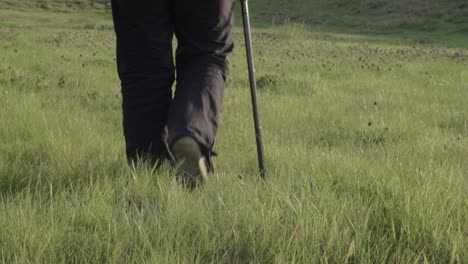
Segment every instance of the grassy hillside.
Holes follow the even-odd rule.
[[[451,24],[464,24],[468,31],[468,3],[464,0],[395,0],[391,1],[381,0],[333,0],[323,1],[312,0],[308,1],[300,0],[271,0],[267,1],[251,1],[258,2],[256,11],[266,19],[288,20],[292,21],[307,22],[317,24],[330,24],[351,27],[365,27],[361,30],[372,28],[388,29],[410,27],[430,31]]]
[[[79,10],[82,11],[93,11],[104,12],[110,10],[110,1],[106,0],[0,0],[0,8],[17,9],[27,9],[29,10],[34,9],[38,9],[54,11],[71,12]]]
[[[441,28],[445,28],[452,24],[464,25],[463,31],[468,33],[468,3],[464,0],[396,0],[392,1],[380,0],[276,0],[251,0],[250,2],[255,17],[267,22],[283,23],[284,21],[317,24],[336,25],[350,27],[362,27],[358,30],[380,29],[413,28],[429,31]],[[0,8],[29,9],[34,8],[39,9],[71,12],[79,10],[108,11],[110,7],[109,0],[0,0]]]
[[[268,2],[252,0],[252,7],[260,17],[253,32],[258,79],[259,99],[269,177],[266,182],[258,179],[254,135],[241,28],[235,28],[236,49],[230,58],[231,64],[216,149],[220,154],[215,161],[217,170],[204,190],[191,193],[178,186],[168,165],[158,172],[146,166],[135,170],[126,165],[122,132],[119,81],[116,75],[114,36],[109,15],[87,2],[49,2],[44,8],[33,1],[1,1],[0,19],[0,263],[468,263],[468,89],[468,55],[466,34],[438,30],[433,31],[409,30],[410,34],[368,34],[381,31],[378,26],[364,34],[356,34],[360,29],[344,25],[350,20],[328,19],[333,25],[317,26],[316,15],[300,10],[300,2],[292,1],[286,7],[275,0]],[[325,10],[329,17],[341,10],[352,10],[345,1],[343,9],[338,8],[340,1],[303,3],[312,10]],[[372,17],[370,6],[363,13],[349,12],[356,18]],[[391,4],[375,6],[372,14],[387,17],[382,11]],[[441,10],[449,10],[453,2],[439,2]],[[465,25],[450,22],[449,27],[462,31]],[[362,0],[357,6],[368,6]]]

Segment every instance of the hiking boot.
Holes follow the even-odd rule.
[[[208,177],[208,171],[205,157],[203,156],[201,148],[199,144],[193,138],[189,137],[184,137],[177,140],[174,144],[172,148],[172,152],[176,161],[179,165],[178,177],[182,182],[185,186],[194,189],[198,184],[203,185],[207,181]]]

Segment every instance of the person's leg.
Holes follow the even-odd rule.
[[[174,15],[175,31],[178,42],[176,57],[177,85],[174,98],[170,108],[168,123],[169,135],[169,143],[171,147],[181,138],[192,138],[200,145],[202,153],[211,165],[209,161],[216,137],[219,115],[224,92],[225,81],[228,68],[227,56],[233,49],[233,41],[231,33],[233,22],[233,0],[206,0],[202,1],[184,0],[174,0]]]
[[[153,163],[170,158],[166,142],[167,136],[166,127],[168,112],[172,96],[171,88],[174,81],[174,69],[172,53],[173,23],[170,8],[170,0],[143,0],[139,1],[125,0],[112,0],[112,7],[114,23],[117,40],[117,62],[119,76],[121,80],[123,101],[122,105],[123,111],[123,124],[127,157],[130,162],[135,162],[137,158],[149,158]]]

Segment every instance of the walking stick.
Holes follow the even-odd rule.
[[[256,139],[258,159],[260,174],[262,178],[266,178],[266,170],[264,162],[263,146],[261,133],[261,129],[258,109],[256,87],[256,82],[254,62],[252,49],[251,36],[250,24],[248,4],[248,0],[240,0],[242,5],[243,26],[244,30],[244,34],[248,66],[251,95],[253,111]]]

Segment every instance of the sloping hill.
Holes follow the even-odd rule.
[[[110,0],[0,0],[0,8],[19,9],[41,9],[59,11],[72,11],[81,10],[104,11],[110,11]]]
[[[325,25],[345,26],[350,28],[359,27],[360,30],[406,28],[428,31],[450,27],[454,25],[458,28],[468,28],[468,0],[337,0],[251,0],[250,3],[254,17],[266,23],[275,23],[294,22]],[[105,12],[110,10],[110,0],[0,0],[0,8],[19,9],[43,9],[59,11],[93,10],[94,11]]]
[[[319,0],[269,0],[267,1],[260,1],[256,6],[256,11],[265,19],[275,19],[279,21],[287,20],[317,24],[327,24],[354,27],[385,28],[408,27],[416,28],[424,30],[431,30],[453,24],[468,24],[468,2],[465,0],[394,0],[390,1],[384,0],[329,0],[325,1]]]

